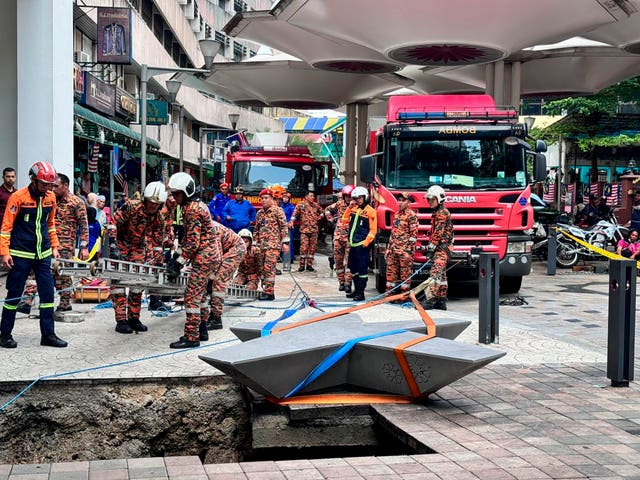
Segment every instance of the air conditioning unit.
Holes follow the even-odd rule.
[[[91,58],[89,54],[83,51],[75,51],[74,54],[74,61],[77,63],[87,63],[91,61]]]
[[[153,93],[147,93],[147,100],[155,100],[155,94]]]
[[[117,86],[120,88],[125,89],[125,82],[124,77],[118,77],[117,80]]]
[[[221,148],[223,149],[228,147],[228,141],[226,140],[214,140],[214,144],[215,148]]]

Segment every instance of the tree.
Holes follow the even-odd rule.
[[[565,118],[542,130],[533,129],[531,135],[535,138],[543,139],[551,143],[557,141],[561,137],[570,140],[576,144],[579,150],[583,152],[591,159],[592,175],[597,176],[597,163],[596,148],[601,147],[624,147],[640,143],[640,134],[625,134],[618,132],[604,132],[601,127],[603,120],[607,118],[616,117],[620,102],[637,102],[640,97],[640,77],[635,77],[605,88],[598,93],[587,97],[571,97],[547,102],[544,106],[545,113],[552,115],[565,114]]]

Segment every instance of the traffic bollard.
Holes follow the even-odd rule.
[[[609,300],[608,323],[607,362],[607,376],[611,381],[612,387],[628,387],[630,381],[634,381],[634,352],[635,330],[636,290],[637,267],[635,261],[627,260],[610,260],[609,271]]]
[[[480,253],[478,265],[479,271],[479,343],[487,344],[490,343],[499,343],[499,256],[495,253]]]
[[[557,227],[550,225],[548,235],[547,250],[548,248],[547,257],[547,275],[556,275],[556,268],[557,236]]]

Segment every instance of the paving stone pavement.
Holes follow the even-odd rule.
[[[0,466],[0,479],[115,479],[124,478],[296,479],[365,478],[377,479],[640,478],[637,456],[640,449],[640,391],[633,381],[629,388],[611,388],[606,377],[608,290],[608,275],[558,270],[557,276],[547,276],[545,264],[534,264],[534,273],[525,279],[520,294],[529,304],[500,307],[500,343],[490,346],[508,352],[498,361],[441,390],[424,405],[376,405],[372,409],[380,422],[388,422],[404,434],[409,444],[422,444],[433,450],[435,454],[202,465],[198,457],[168,457],[157,459],[129,459],[61,464]],[[56,323],[57,333],[71,343],[67,349],[40,348],[37,320],[20,317],[13,332],[19,348],[0,351],[0,377],[5,381],[30,381],[40,377],[63,374],[63,378],[138,378],[142,377],[210,375],[216,371],[196,358],[200,351],[170,352],[167,344],[180,336],[184,320],[183,312],[160,318],[142,314],[150,332],[125,336],[115,333],[112,310],[94,310],[91,304],[75,304],[74,310],[89,312],[85,321],[77,324]],[[277,302],[242,302],[225,308],[225,328],[238,321],[276,318],[292,301],[293,281],[286,275],[277,277]],[[351,304],[338,294],[336,277],[330,277],[325,256],[318,258],[319,271],[293,274],[307,294],[328,310]],[[478,333],[478,297],[461,295],[450,299],[448,312],[434,312],[434,318],[443,315],[469,319],[473,323],[458,339],[476,344]],[[369,322],[402,315],[404,308],[392,306],[361,313]],[[227,328],[214,333],[204,348],[221,348],[235,338]],[[369,298],[376,296],[371,279],[367,293]]]

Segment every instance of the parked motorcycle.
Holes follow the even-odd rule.
[[[612,212],[607,219],[600,220],[590,228],[586,229],[567,223],[558,223],[556,226],[558,230],[556,238],[557,245],[556,252],[556,264],[560,268],[570,268],[577,264],[579,260],[597,260],[603,258],[598,253],[580,244],[562,233],[563,231],[584,242],[599,248],[613,252],[620,240],[627,237],[629,232],[627,228],[619,225],[616,217]],[[546,255],[548,238],[534,244],[532,251],[539,256]]]

